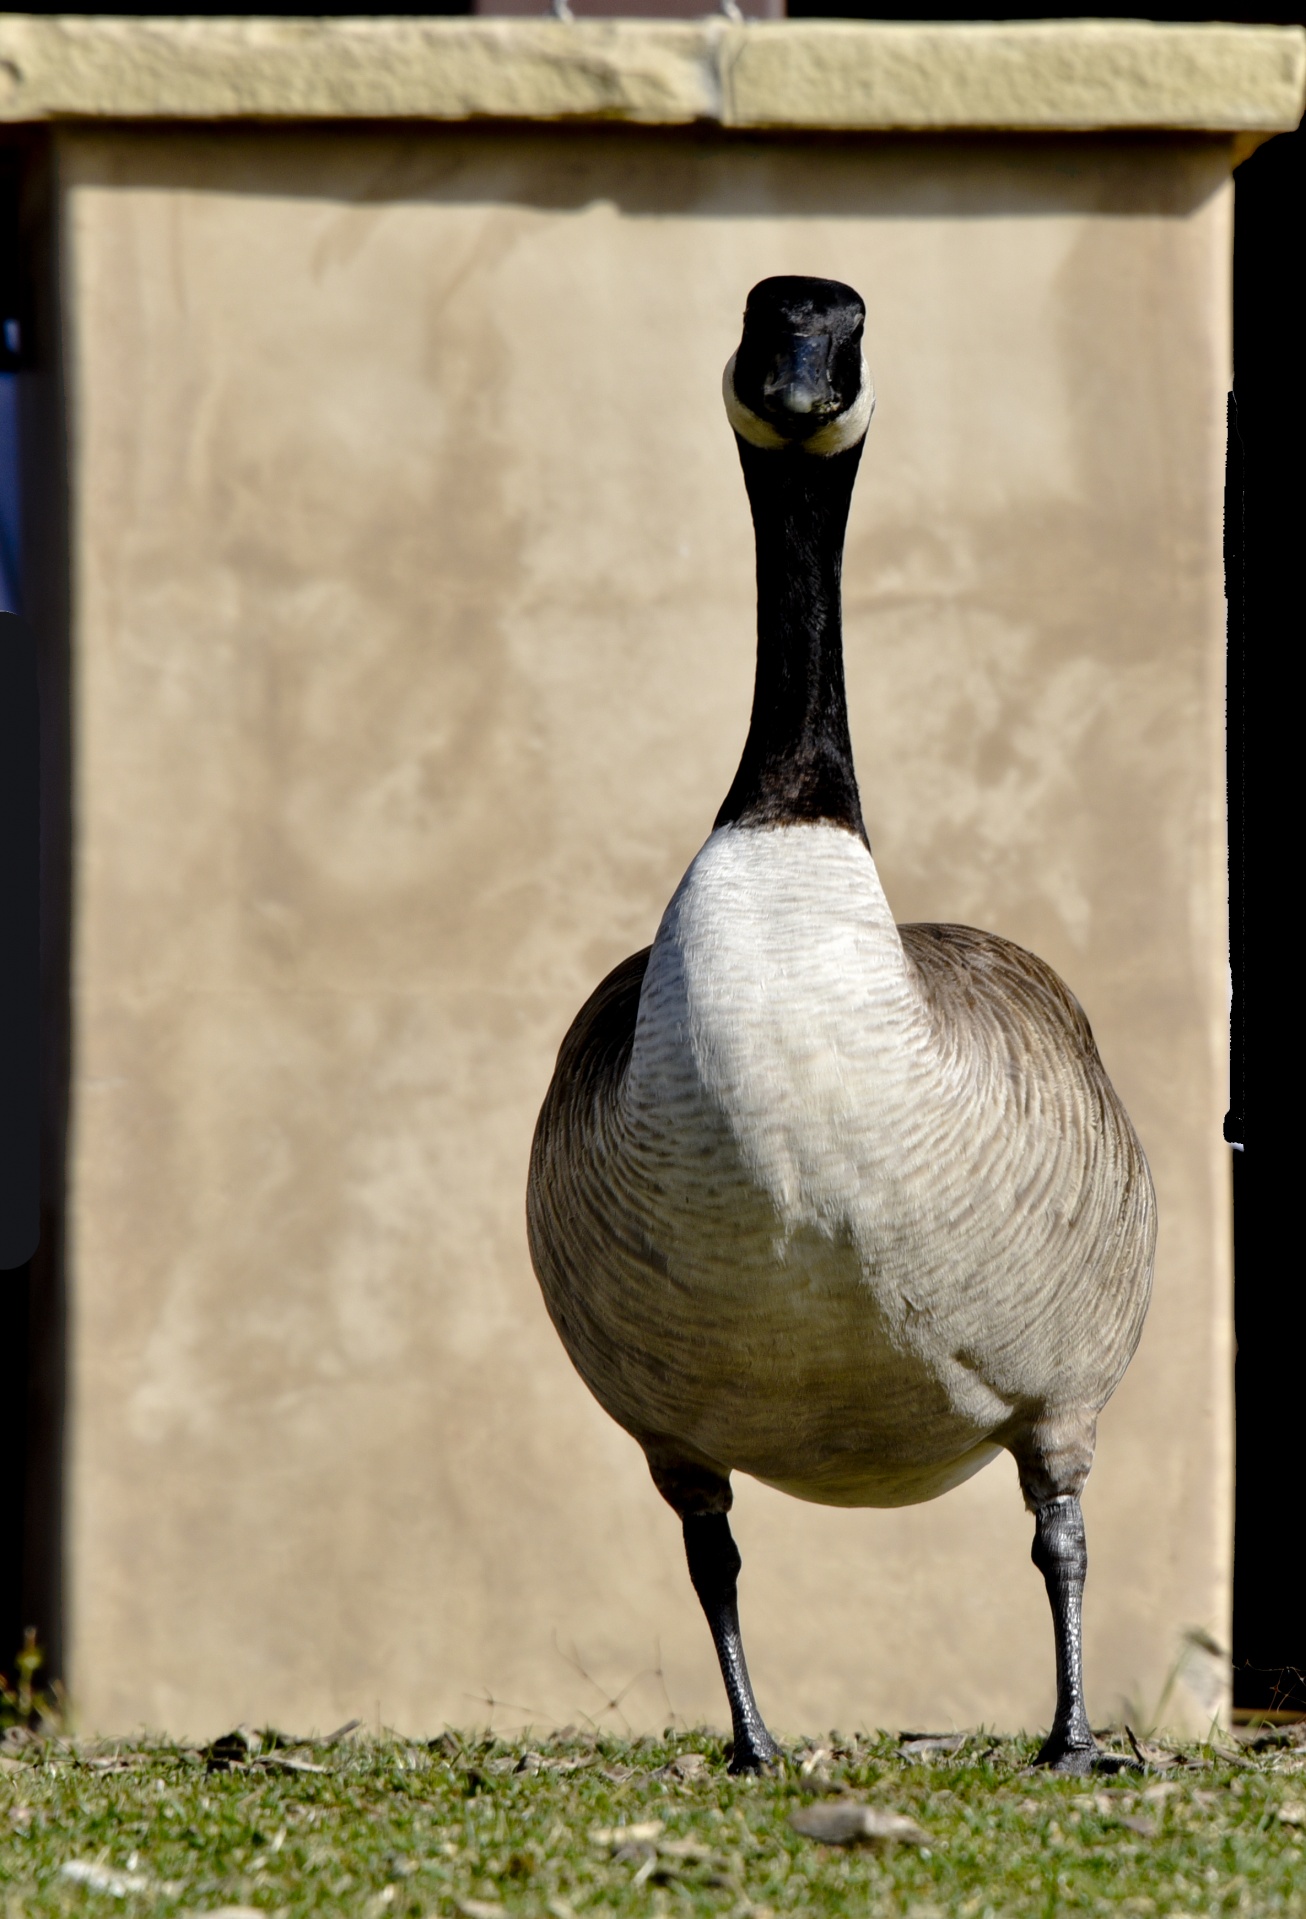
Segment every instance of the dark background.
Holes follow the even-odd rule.
[[[1288,1168],[1292,1086],[1301,1068],[1301,1028],[1274,983],[1272,946],[1289,920],[1274,870],[1281,859],[1291,869],[1294,801],[1286,794],[1287,708],[1272,686],[1282,644],[1299,651],[1303,632],[1303,460],[1306,334],[1302,249],[1306,243],[1306,135],[1301,131],[1268,142],[1237,171],[1234,287],[1236,440],[1232,447],[1225,527],[1230,599],[1229,716],[1231,946],[1234,978],[1230,1109],[1225,1136],[1246,1146],[1234,1154],[1237,1449],[1234,1642],[1236,1704],[1306,1710],[1306,1597],[1297,1560],[1306,1524],[1295,1465],[1306,1453],[1292,1382],[1306,1359],[1306,1277],[1297,1244]],[[1268,1087],[1270,1059],[1276,1057],[1285,1104],[1275,1122]],[[1259,883],[1245,851],[1259,833],[1266,863]]]
[[[1306,1526],[1296,1462],[1306,1457],[1306,1441],[1292,1382],[1306,1362],[1306,1286],[1287,1171],[1292,1090],[1301,1065],[1300,1025],[1273,984],[1270,934],[1284,942],[1281,867],[1294,870],[1295,816],[1284,813],[1290,694],[1272,690],[1281,644],[1299,651],[1303,635],[1303,357],[1306,347],[1302,260],[1306,239],[1306,135],[1301,131],[1265,143],[1237,170],[1234,281],[1235,380],[1226,507],[1226,559],[1229,590],[1229,811],[1232,1014],[1230,1110],[1225,1125],[1234,1174],[1237,1437],[1234,1646],[1236,1706],[1306,1711],[1306,1604],[1293,1556]],[[16,131],[0,152],[0,319],[21,318],[21,340],[1,343],[0,452],[0,604],[27,612],[42,654],[42,1242],[31,1262],[0,1274],[0,1459],[4,1477],[0,1537],[0,1669],[9,1671],[24,1628],[35,1623],[55,1674],[61,1661],[60,1537],[63,1365],[62,1183],[68,1022],[66,580],[62,475],[41,461],[39,443],[58,444],[59,376],[42,140]],[[899,12],[867,0],[788,0],[790,17],[993,18],[939,6]],[[18,976],[0,1012],[15,1030],[38,1019],[18,940]],[[1262,883],[1247,895],[1245,847],[1278,819]],[[386,6],[390,13],[472,13],[471,0],[437,0],[422,7]],[[1286,1103],[1276,1124],[1266,1096],[1270,1057],[1277,1058]],[[1249,22],[1287,18],[1237,6],[1218,17]],[[1154,20],[1203,18],[1192,8],[1150,9]],[[1000,18],[1049,18],[1046,8],[1003,7]],[[702,0],[669,0],[675,11],[706,11]],[[22,420],[22,459],[5,422]],[[324,10],[284,6],[266,11],[309,16]],[[1102,9],[1098,17],[1139,17],[1135,9]],[[173,14],[175,6],[139,6],[134,13]],[[31,1194],[17,1191],[17,1209],[30,1209]]]

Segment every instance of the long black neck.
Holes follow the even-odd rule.
[[[838,825],[866,840],[849,734],[842,653],[841,580],[844,533],[862,446],[825,458],[798,450],[764,451],[737,441],[756,533],[758,646],[751,724],[738,770],[715,823],[766,826],[821,821]]]

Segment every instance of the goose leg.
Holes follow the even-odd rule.
[[[760,1771],[778,1752],[763,1720],[752,1690],[742,1644],[737,1603],[737,1581],[742,1562],[724,1511],[684,1515],[683,1532],[691,1581],[703,1607],[712,1634],[730,1706],[733,1728],[733,1751],[728,1770],[734,1774]]]
[[[1098,1750],[1088,1722],[1082,1686],[1082,1593],[1088,1565],[1082,1513],[1078,1495],[1060,1496],[1036,1507],[1032,1559],[1045,1581],[1053,1617],[1056,1653],[1057,1703],[1053,1726],[1034,1763],[1059,1771],[1081,1773],[1089,1771]]]
[[[1128,1763],[1101,1750],[1093,1737],[1085,1707],[1082,1678],[1082,1596],[1087,1568],[1087,1549],[1079,1496],[1063,1494],[1035,1507],[1036,1530],[1031,1556],[1045,1581],[1053,1616],[1056,1652],[1057,1704],[1052,1728],[1034,1763],[1063,1773],[1117,1772]]]

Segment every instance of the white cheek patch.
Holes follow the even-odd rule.
[[[833,419],[803,444],[806,453],[827,457],[844,451],[859,443],[867,432],[875,407],[875,394],[869,370],[863,358],[861,383],[857,397],[847,410]]]
[[[821,428],[807,440],[799,443],[802,451],[820,457],[829,457],[855,446],[865,435],[875,408],[875,395],[869,371],[863,357],[859,392],[852,405]],[[728,420],[733,430],[749,444],[764,450],[780,450],[793,444],[742,402],[735,391],[733,378],[737,355],[732,354],[723,373],[723,397]]]
[[[734,431],[749,444],[767,450],[780,450],[789,444],[773,427],[741,402],[735,391],[733,378],[737,354],[732,354],[723,372],[723,397],[728,420]]]

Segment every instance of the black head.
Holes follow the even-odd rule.
[[[801,446],[812,453],[831,454],[861,443],[874,403],[862,350],[866,306],[855,290],[837,281],[803,276],[776,276],[758,283],[747,298],[741,343],[726,371],[725,396],[728,415],[739,436],[759,447]]]

